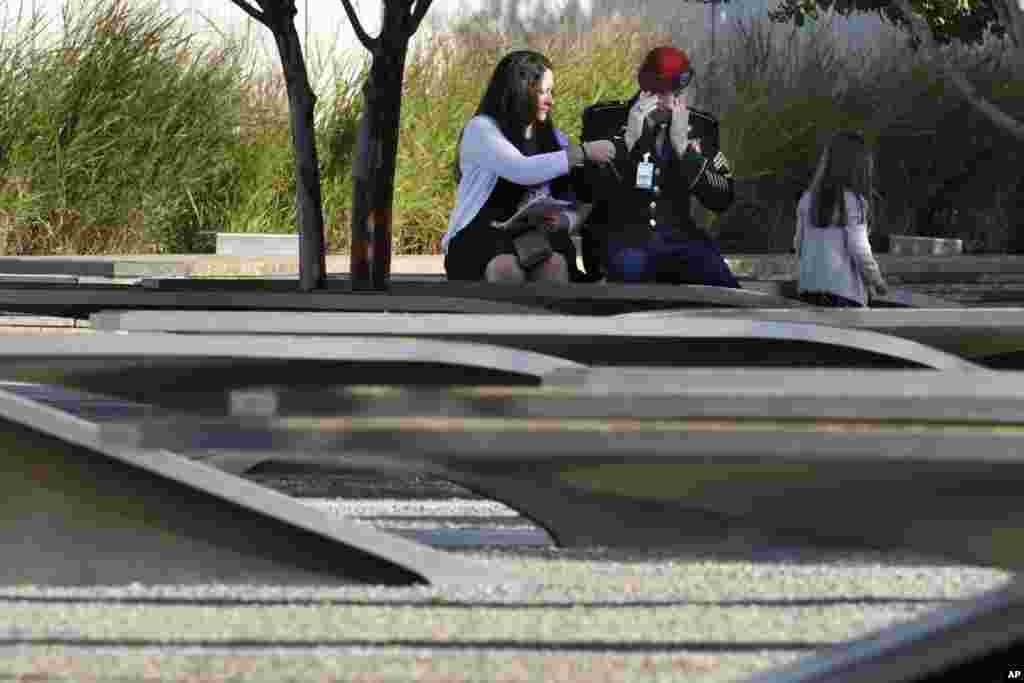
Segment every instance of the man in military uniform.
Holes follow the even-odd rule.
[[[710,114],[689,108],[686,88],[694,76],[687,54],[673,47],[657,47],[649,53],[637,73],[641,91],[628,102],[592,106],[584,115],[584,140],[597,118],[604,118],[598,126],[605,128],[602,137],[611,137],[616,144],[616,156],[609,166],[587,166],[584,186],[595,206],[582,234],[585,266],[593,280],[603,276],[610,282],[650,282],[740,287],[712,238],[695,224],[690,211],[691,196],[695,196],[708,210],[721,211],[731,206],[734,196],[733,180],[726,159],[718,149],[717,122]]]

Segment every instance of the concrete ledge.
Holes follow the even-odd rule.
[[[60,317],[9,315],[0,315],[0,335],[21,334],[80,334],[93,332],[91,322],[87,320]]]
[[[903,235],[890,235],[890,255],[895,256],[951,256],[963,254],[963,243],[961,239],[953,239]]]
[[[299,252],[299,235],[294,233],[286,234],[254,233],[216,233],[216,255],[245,256],[297,256]]]

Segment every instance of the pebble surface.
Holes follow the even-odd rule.
[[[561,549],[542,543],[446,547],[527,580],[513,584],[392,588],[369,586],[296,587],[245,585],[161,586],[136,585],[82,588],[0,586],[0,678],[42,676],[41,680],[324,681],[735,681],[997,587],[1008,579],[1008,573],[887,554],[843,554],[781,549],[774,558],[752,558],[736,553],[625,551],[603,548]],[[479,538],[507,528],[530,529],[532,525],[501,504],[461,495],[447,482],[378,480],[343,475],[310,477],[264,472],[254,477],[285,492],[316,492],[304,501],[330,514],[342,514],[389,530],[446,526],[475,532]],[[398,490],[409,489],[410,498],[354,498],[355,492]]]

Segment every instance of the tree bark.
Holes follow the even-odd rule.
[[[326,269],[324,227],[319,166],[315,138],[314,110],[316,97],[310,86],[298,34],[294,25],[294,14],[287,17],[274,15],[271,27],[282,61],[289,103],[291,135],[294,155],[296,190],[296,206],[299,235],[299,285],[301,292],[324,288],[326,280]]]
[[[392,208],[400,119],[400,111],[405,62],[408,48],[407,11],[396,2],[385,2],[381,34],[374,44],[370,74],[363,88],[365,105],[359,131],[359,150],[353,174],[352,246],[351,251],[351,281],[353,290],[387,291],[390,286],[390,269],[392,242]]]

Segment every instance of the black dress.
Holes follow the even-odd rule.
[[[494,221],[505,221],[513,215],[532,187],[517,184],[499,177],[495,187],[476,217],[450,240],[444,262],[448,280],[484,281],[487,264],[496,256],[502,254],[516,255],[511,234],[504,230],[492,227]],[[567,232],[560,230],[547,233],[553,250],[565,258],[569,269],[570,279],[575,280],[579,272],[576,266],[576,250]],[[567,177],[551,180],[551,195],[564,199],[573,197]],[[536,139],[525,140],[521,152],[526,156],[553,150],[540,150]]]

